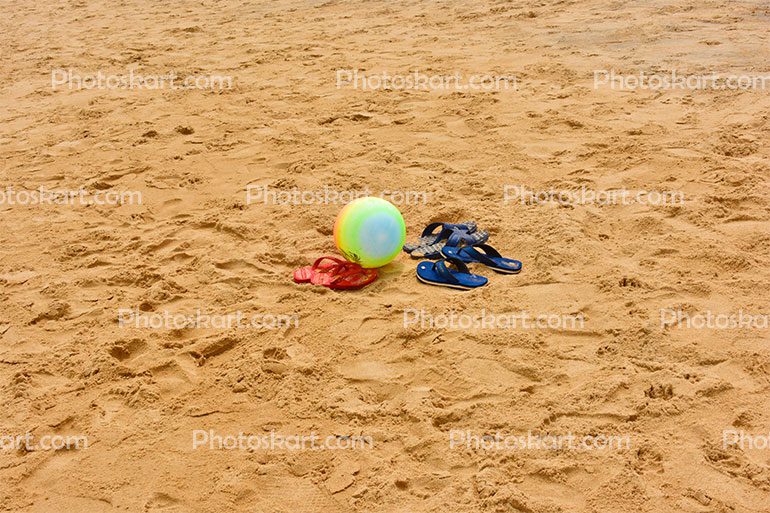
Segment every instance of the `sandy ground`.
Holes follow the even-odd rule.
[[[725,429],[766,436],[770,431],[770,359],[767,328],[703,329],[661,326],[659,310],[770,313],[769,91],[623,91],[593,87],[593,70],[768,73],[770,8],[767,2],[668,1],[314,2],[5,0],[1,6],[0,186],[24,190],[141,191],[142,205],[0,205],[0,435],[87,436],[88,447],[63,450],[17,447],[0,451],[0,511],[43,513],[161,512],[770,512],[770,449],[723,444]],[[401,205],[411,239],[429,221],[474,219],[492,234],[492,245],[525,263],[520,276],[493,275],[488,288],[465,293],[418,284],[413,260],[402,254],[364,291],[340,293],[291,283],[291,271],[334,249],[330,231],[340,204],[248,204],[244,190],[251,184],[278,191],[371,189],[425,192],[425,203]],[[335,85],[340,68],[407,74],[490,73],[517,76],[516,91],[363,90]],[[221,74],[234,78],[227,90],[80,90],[51,86],[52,69],[108,73]],[[128,308],[145,312],[297,314],[300,324],[288,329],[150,329],[118,326],[118,310]],[[404,325],[404,313],[412,308],[438,315],[527,312],[584,315],[584,326],[573,329],[470,329]],[[681,205],[526,204],[503,199],[504,186],[516,184],[538,189],[681,191],[687,200]],[[223,450],[192,446],[193,432],[371,437],[374,446],[347,450]],[[450,433],[459,430],[494,436],[501,434],[629,436],[630,446],[600,450],[450,448]]]

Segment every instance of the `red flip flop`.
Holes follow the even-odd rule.
[[[332,265],[327,268],[315,270],[311,278],[310,283],[314,285],[320,285],[330,287],[332,283],[344,276],[349,274],[358,272],[361,268],[358,264],[342,260],[338,260],[338,265]]]
[[[319,258],[310,266],[305,266],[294,271],[293,278],[296,283],[309,283],[313,280],[313,276],[318,272],[326,273],[335,267],[347,263],[346,261],[330,256],[326,256]]]
[[[377,280],[378,274],[376,269],[370,269],[362,268],[356,264],[357,268],[352,268],[334,276],[331,283],[327,286],[331,289],[341,290],[350,289],[356,289],[361,288]]]
[[[312,266],[305,266],[294,271],[294,281],[298,283],[311,283],[339,290],[360,288],[376,280],[378,276],[376,269],[364,269],[358,264],[350,262],[332,256],[324,256],[316,260]]]

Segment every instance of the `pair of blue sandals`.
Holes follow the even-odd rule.
[[[486,277],[470,273],[467,264],[480,263],[501,274],[518,274],[523,267],[520,261],[503,257],[498,251],[485,243],[489,237],[488,231],[478,230],[474,222],[470,221],[456,224],[444,223],[432,223],[427,226],[416,243],[408,243],[403,246],[404,251],[408,253],[414,258],[440,259],[436,262],[426,261],[420,262],[417,267],[417,279],[427,284],[465,290],[476,289],[489,283]]]

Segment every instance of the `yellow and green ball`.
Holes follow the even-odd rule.
[[[346,259],[359,264],[365,268],[375,268],[383,266],[392,261],[402,249],[406,235],[406,227],[400,211],[391,203],[381,198],[375,197],[363,197],[355,200],[346,205],[338,214],[334,227],[334,238],[336,246]]]

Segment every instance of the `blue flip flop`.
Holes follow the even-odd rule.
[[[483,230],[476,231],[471,233],[459,227],[453,227],[443,229],[434,242],[425,244],[413,249],[410,254],[413,258],[421,258],[436,259],[441,258],[441,251],[444,246],[469,246],[484,243],[489,237],[489,233]]]
[[[419,263],[416,271],[418,280],[427,284],[447,287],[464,290],[471,290],[486,285],[489,281],[486,277],[475,275],[470,273],[467,266],[460,260],[453,258],[446,258],[437,262],[425,261]],[[457,270],[450,269],[447,264],[453,265]]]
[[[442,253],[448,258],[452,258],[457,259],[465,263],[481,263],[489,267],[496,272],[506,274],[516,274],[520,272],[522,268],[522,262],[512,259],[502,257],[498,251],[486,244],[478,244],[480,245],[461,247],[454,247],[447,245],[442,248]]]
[[[463,230],[473,234],[477,228],[476,222],[470,221],[466,221],[461,223],[448,223],[438,222],[430,223],[423,231],[421,235],[416,242],[408,242],[403,245],[403,249],[407,254],[422,246],[426,246],[434,244],[447,237],[455,230]],[[442,229],[437,231],[437,227]]]

